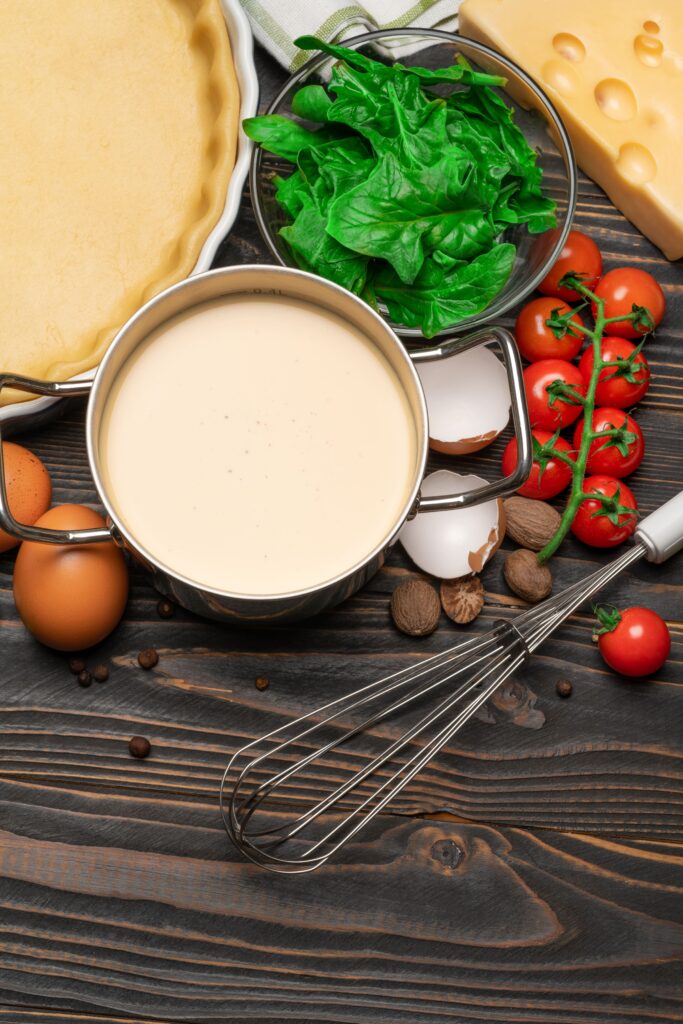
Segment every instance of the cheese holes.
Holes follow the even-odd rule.
[[[629,85],[622,80],[614,78],[604,79],[596,85],[594,92],[595,101],[603,114],[613,120],[624,121],[632,119],[637,111],[637,104],[635,96]]]
[[[620,174],[629,181],[634,183],[643,184],[653,180],[657,171],[656,162],[651,152],[644,146],[637,142],[627,142],[620,147],[619,153],[616,163],[616,167]]]
[[[581,88],[581,82],[577,72],[571,64],[558,59],[547,61],[541,70],[542,77],[545,82],[563,96],[571,96],[579,92]]]
[[[636,56],[643,65],[650,67],[657,67],[661,63],[663,51],[663,46],[660,40],[648,35],[638,35],[634,41],[634,51]]]
[[[584,59],[586,51],[584,45],[580,39],[571,33],[562,32],[555,35],[552,41],[552,44],[557,53],[566,59],[576,63],[580,62]]]

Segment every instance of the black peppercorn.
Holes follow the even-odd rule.
[[[258,676],[255,681],[255,685],[257,690],[262,691],[266,690],[270,685],[268,677]]]
[[[86,669],[86,661],[81,657],[71,657],[68,663],[70,671],[74,674],[77,675]]]
[[[140,736],[135,736],[130,739],[128,746],[131,756],[139,759],[143,759],[149,756],[151,749],[151,745],[148,739]]]
[[[151,647],[150,649],[146,649],[140,652],[137,659],[139,664],[143,669],[148,670],[154,667],[158,664],[159,658],[157,651]]]
[[[108,681],[109,676],[109,671],[106,665],[102,664],[98,664],[93,670],[92,674],[95,681],[100,683]]]
[[[90,686],[92,682],[92,678],[91,674],[88,670],[84,669],[78,673],[77,680],[80,686],[85,688]]]
[[[174,616],[175,612],[175,605],[170,601],[166,599],[160,599],[157,605],[157,612],[161,619],[168,619]]]
[[[556,692],[559,697],[563,698],[567,698],[571,696],[573,689],[571,681],[565,678],[559,679],[556,684]]]

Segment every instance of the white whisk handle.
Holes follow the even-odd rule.
[[[647,550],[646,556],[647,560],[658,564],[663,562],[683,548],[683,490],[653,513],[640,522],[635,533],[635,540],[643,544]]]

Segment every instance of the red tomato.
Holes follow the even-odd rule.
[[[554,357],[571,360],[580,352],[584,337],[577,331],[575,336],[568,331],[560,338],[555,337],[552,330],[546,325],[546,321],[554,311],[560,314],[571,313],[571,307],[565,303],[554,298],[542,297],[533,300],[521,309],[515,325],[515,337],[521,353],[527,360],[531,362]],[[583,325],[577,313],[570,317],[569,321]]]
[[[571,271],[583,275],[586,286],[593,291],[602,273],[602,256],[595,242],[588,236],[578,231],[570,231],[559,257],[551,269],[538,286],[538,290],[545,295],[554,296],[573,303],[583,297],[572,289],[560,287],[558,282],[563,275]]]
[[[600,405],[621,408],[628,408],[640,401],[648,389],[650,381],[650,369],[642,350],[632,361],[631,368],[606,367],[600,371],[595,398]],[[604,361],[628,360],[637,347],[631,342],[621,337],[603,337],[601,344],[601,356]],[[579,368],[587,388],[593,371],[594,362],[592,345],[588,345],[579,362]]]
[[[580,395],[585,395],[586,389],[583,378],[577,367],[567,361],[559,359],[544,359],[533,363],[524,370],[524,383],[531,424],[550,430],[566,427],[575,421],[582,411],[581,404],[574,404],[559,397],[553,398],[546,390],[556,382],[572,386]]]
[[[606,663],[617,672],[625,676],[634,677],[649,675],[659,670],[668,658],[671,646],[671,638],[666,622],[655,612],[645,607],[632,607],[623,610],[596,608],[599,621],[606,631],[599,634],[598,645],[601,654]]]
[[[555,496],[565,489],[571,481],[572,473],[571,468],[561,460],[553,457],[552,450],[565,452],[574,458],[573,451],[569,443],[562,437],[556,437],[549,431],[537,428],[532,430],[535,454],[531,472],[527,480],[516,492],[530,498],[545,500]],[[502,458],[502,468],[504,476],[509,476],[514,470],[517,464],[517,438],[512,438],[504,450]],[[539,453],[537,445],[541,448]]]
[[[640,464],[644,455],[644,441],[642,432],[635,420],[624,411],[616,408],[603,407],[594,411],[592,421],[593,432],[621,428],[635,437],[631,441],[626,438],[597,438],[590,444],[587,465],[588,471],[593,474],[602,474],[618,478],[629,476]],[[577,424],[573,438],[574,448],[579,451],[583,434],[584,419]]]
[[[623,542],[635,531],[637,523],[637,505],[635,497],[626,484],[610,476],[596,475],[585,479],[583,489],[585,493],[598,493],[614,499],[612,509],[606,508],[600,500],[594,498],[583,501],[579,507],[571,527],[572,531],[578,539],[591,546],[598,547],[613,547]]]
[[[666,302],[663,291],[657,281],[647,272],[637,268],[621,267],[610,271],[603,276],[593,292],[605,302],[604,311],[606,319],[630,313],[634,304],[647,309],[653,320],[653,326],[640,328],[627,321],[618,321],[608,325],[610,331],[614,334],[628,338],[638,338],[661,323],[665,310]],[[595,317],[597,306],[593,303],[592,310]]]

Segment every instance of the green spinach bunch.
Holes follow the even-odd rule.
[[[513,112],[492,88],[506,84],[504,79],[473,70],[463,61],[441,70],[383,64],[352,50],[307,36],[296,40],[300,48],[321,50],[337,58],[328,85],[305,85],[293,96],[292,111],[300,119],[321,126],[313,132],[297,121],[275,114],[245,120],[245,133],[268,151],[297,165],[290,177],[276,177],[276,197],[289,222],[279,230],[298,264],[364,297],[375,309],[383,302],[395,323],[419,328],[427,339],[484,309],[504,286],[514,264],[515,246],[499,239],[510,225],[526,224],[529,232],[541,232],[555,226],[555,204],[543,195],[536,155],[513,120]],[[455,86],[446,96],[435,94],[433,86]]]

